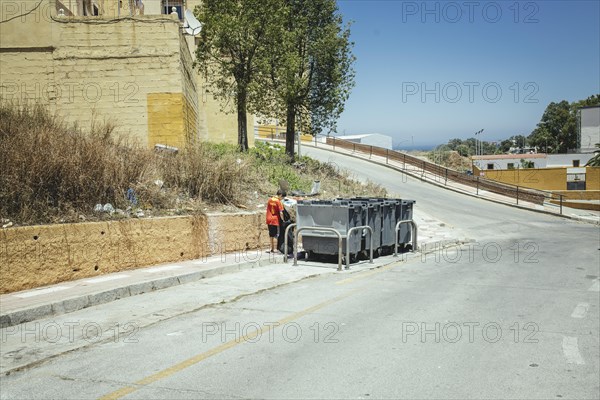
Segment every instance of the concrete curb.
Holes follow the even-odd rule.
[[[0,329],[9,327],[33,321],[48,317],[60,315],[80,310],[86,308],[141,294],[159,290],[216,276],[269,265],[277,263],[275,259],[260,260],[219,266],[201,271],[197,271],[180,275],[151,279],[89,294],[75,296],[47,304],[16,310],[0,315]]]

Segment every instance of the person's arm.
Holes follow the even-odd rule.
[[[284,207],[282,201],[280,200],[279,202],[280,206],[279,213],[280,219],[281,221],[285,221],[284,215],[283,213]]]

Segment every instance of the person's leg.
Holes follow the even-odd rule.
[[[270,240],[270,250],[271,252],[275,252],[277,239],[278,227],[273,225],[268,225]]]

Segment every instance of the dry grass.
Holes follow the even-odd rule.
[[[152,157],[151,153],[141,150],[130,143],[112,137],[110,125],[95,126],[91,132],[84,135],[78,127],[70,127],[38,106],[28,106],[18,107],[2,104],[0,111],[0,215],[24,223],[47,222],[55,216],[92,207],[97,203],[111,203],[123,207],[125,199],[123,193],[133,184],[142,179]]]
[[[240,154],[233,146],[204,143],[189,147],[176,154],[156,153],[114,134],[110,123],[94,124],[88,129],[68,125],[39,106],[17,106],[0,102],[0,217],[19,225],[119,218],[135,214],[135,210],[143,210],[145,215],[162,215],[185,214],[214,210],[231,211],[239,209],[257,209],[269,195],[276,191],[281,180],[287,180],[291,189],[309,192],[313,181],[320,180],[323,197],[363,195],[385,196],[385,190],[376,185],[356,183],[346,173],[338,171],[335,166],[304,158],[295,165],[286,164],[283,149],[277,146],[258,145],[248,153]],[[94,212],[94,205],[110,203],[118,211],[113,214]],[[131,189],[135,194],[136,202],[131,202],[126,195]]]

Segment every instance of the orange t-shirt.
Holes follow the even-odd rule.
[[[279,226],[279,216],[280,212],[284,210],[283,205],[278,197],[271,197],[267,204],[266,221],[267,225],[272,225]]]

